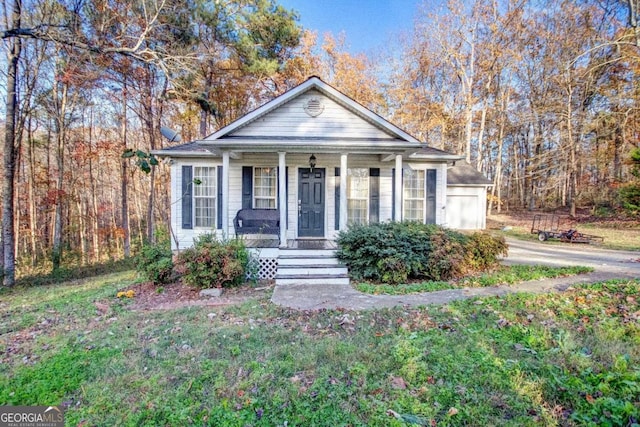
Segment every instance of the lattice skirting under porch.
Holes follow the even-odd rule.
[[[278,265],[278,258],[259,258],[259,271],[258,275],[260,280],[270,280],[275,279],[276,274]]]

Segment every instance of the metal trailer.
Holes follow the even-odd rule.
[[[550,215],[536,214],[533,219],[531,230],[531,234],[538,234],[538,241],[546,241],[549,239],[558,239],[564,242],[575,243],[584,243],[588,244],[593,243],[603,243],[603,237],[581,233],[575,229],[561,230],[559,229],[560,220],[558,216],[554,214]]]

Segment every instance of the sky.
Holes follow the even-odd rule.
[[[341,32],[346,33],[346,46],[349,52],[353,54],[364,52],[368,53],[386,45],[391,40],[402,32],[408,32],[412,29],[414,16],[421,1],[417,0],[279,0],[278,3],[289,9],[293,9],[299,12],[301,25],[306,29],[317,31],[320,38],[326,32],[330,32],[337,36]]]

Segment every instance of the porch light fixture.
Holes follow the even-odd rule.
[[[309,159],[309,165],[312,173],[314,167],[316,166],[316,158],[314,154],[312,154]]]

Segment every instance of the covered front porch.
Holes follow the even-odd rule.
[[[359,150],[347,152],[347,141],[338,143],[332,149],[325,144],[313,151],[308,149],[314,143],[306,142],[298,150],[292,151],[290,140],[286,145],[289,151],[284,151],[285,147],[274,147],[274,141],[265,141],[258,145],[244,141],[234,141],[233,147],[218,153],[222,161],[220,200],[221,229],[230,235],[239,233],[234,219],[240,210],[271,209],[279,213],[279,242],[282,247],[288,247],[291,241],[303,239],[319,239],[334,240],[339,232],[347,229],[350,223],[364,223],[388,220],[402,220],[403,172],[409,154],[388,148],[363,144]],[[217,140],[217,151],[222,148]],[[268,147],[278,151],[268,151]]]

